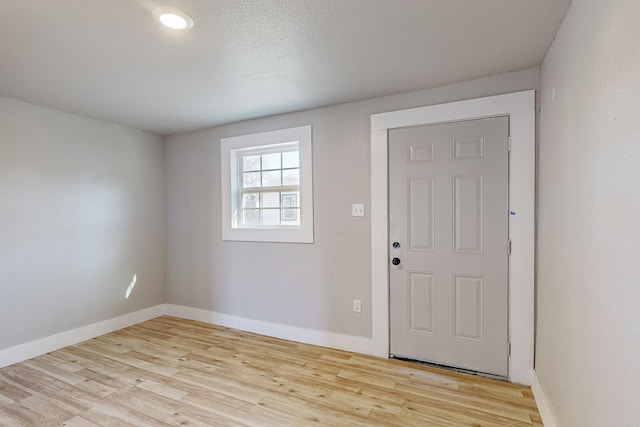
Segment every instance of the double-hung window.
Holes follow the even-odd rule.
[[[239,188],[237,197],[240,211],[239,217],[240,227],[259,227],[290,226],[296,228],[300,225],[300,179],[299,156],[299,142],[292,142],[271,146],[267,148],[243,151],[237,154]]]
[[[221,139],[222,200],[223,240],[231,240],[313,243],[313,206],[312,183],[311,126],[301,127]]]

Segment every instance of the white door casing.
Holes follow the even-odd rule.
[[[395,356],[431,362],[484,373],[506,378],[508,374],[507,285],[508,263],[508,117],[493,118],[390,129],[389,134],[389,219],[390,257],[398,264],[390,266],[390,353]]]
[[[535,90],[520,92],[371,115],[371,228],[372,250],[372,330],[373,354],[385,358],[389,356],[389,273],[388,206],[388,130],[396,128],[502,116],[509,116],[511,141],[509,191],[509,233],[513,245],[509,263],[509,337],[511,348],[509,363],[509,381],[530,385],[532,380],[534,341],[534,264],[535,220]]]

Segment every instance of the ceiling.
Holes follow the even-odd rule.
[[[53,0],[0,0],[0,95],[77,114],[164,134],[183,132],[241,120],[434,87],[509,71],[540,65],[571,0]],[[185,33],[165,28],[151,17],[155,6],[177,6],[192,15],[196,25]]]

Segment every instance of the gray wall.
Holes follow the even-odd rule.
[[[492,77],[445,87],[232,124],[197,132],[171,136],[166,139],[168,224],[167,302],[200,308],[247,318],[299,327],[366,337],[371,336],[371,253],[369,205],[370,201],[370,114],[375,113],[537,88],[539,84],[539,68]],[[313,126],[313,149],[315,244],[286,244],[239,242],[223,242],[221,238],[220,138],[309,124]],[[363,218],[351,217],[351,203],[366,203],[367,215]],[[352,313],[353,298],[362,299],[362,313]]]
[[[573,2],[542,67],[542,93],[539,179],[538,254],[538,306],[536,370],[561,426],[599,427],[603,426],[630,427],[640,424],[640,182],[640,3],[636,0],[582,0]]]
[[[0,349],[5,348],[161,303],[164,298],[165,228],[164,195],[164,151],[161,137],[0,97]],[[125,301],[125,291],[135,273],[139,280],[129,299]]]

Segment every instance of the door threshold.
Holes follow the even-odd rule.
[[[509,382],[507,377],[502,376],[488,373],[481,372],[448,365],[416,359],[394,355],[390,353],[389,357],[393,359],[430,366],[433,367],[457,372],[472,375]]]

